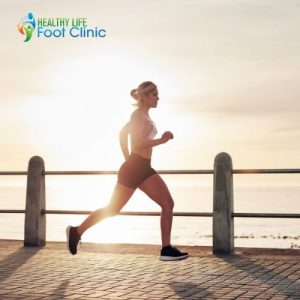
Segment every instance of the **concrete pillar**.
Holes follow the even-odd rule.
[[[229,154],[223,152],[218,154],[215,159],[214,166],[214,177],[213,200],[213,254],[230,254],[234,253],[234,223],[232,215],[233,211],[233,183],[232,166],[232,162],[231,158]]]
[[[41,214],[42,209],[45,209],[45,177],[44,172],[45,168],[43,158],[35,156],[30,159],[28,169],[27,181],[26,204],[25,222],[24,239],[24,246],[44,246],[46,242],[46,215]]]

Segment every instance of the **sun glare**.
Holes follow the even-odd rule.
[[[48,93],[42,96],[31,96],[28,100],[25,110],[25,118],[31,122],[34,139],[39,141],[39,147],[43,148],[45,153],[60,162],[66,167],[71,169],[84,168],[108,169],[117,168],[123,159],[118,144],[118,133],[123,124],[128,121],[131,112],[134,108],[130,105],[135,101],[129,97],[130,90],[138,85],[141,81],[152,80],[161,85],[163,93],[172,87],[172,84],[164,72],[141,57],[136,57],[127,50],[122,49],[111,53],[98,55],[94,53],[80,57],[76,56],[66,58],[47,70],[46,80]]]
[[[130,55],[125,51],[111,53],[107,56],[94,54],[80,57],[76,56],[65,59],[47,70],[47,94],[29,97],[24,101],[25,105],[20,108],[30,130],[29,142],[45,160],[47,170],[117,170],[123,161],[122,155],[118,142],[118,133],[123,124],[127,122],[133,109],[134,100],[129,95],[131,89],[135,88],[141,82],[145,80],[151,80],[157,83],[161,100],[158,109],[151,113],[160,130],[160,134],[165,130],[175,130],[178,139],[182,130],[181,121],[174,120],[168,110],[173,89],[174,83],[166,73],[157,66],[148,63],[146,59]],[[116,175],[108,178],[75,176],[77,177],[51,178],[47,181],[48,188],[47,201],[50,208],[62,207],[83,210],[92,210],[102,207],[108,203],[116,181]],[[92,241],[98,241],[98,235],[105,241],[113,242],[114,232],[117,232],[122,220],[108,220],[91,232],[87,238]],[[140,211],[146,207],[139,207]]]

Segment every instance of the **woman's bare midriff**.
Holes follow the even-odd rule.
[[[137,149],[133,147],[131,152],[135,153],[147,159],[151,159],[152,153],[152,148],[146,149]]]

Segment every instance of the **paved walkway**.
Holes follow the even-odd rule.
[[[14,241],[0,241],[0,299],[148,299],[296,299],[300,299],[300,251],[270,251],[238,250],[235,256],[216,257],[210,254],[210,249],[197,247],[181,249],[191,251],[192,257],[182,261],[174,262],[162,262],[158,260],[158,246],[108,245],[84,245],[79,254],[72,257],[65,249],[65,245],[58,243],[48,243],[46,247],[40,249],[22,247],[22,242]]]

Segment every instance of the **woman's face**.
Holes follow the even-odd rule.
[[[156,108],[157,106],[158,101],[159,99],[158,95],[158,91],[156,87],[154,90],[147,95],[144,96],[144,100],[143,98],[145,104],[150,108]]]

